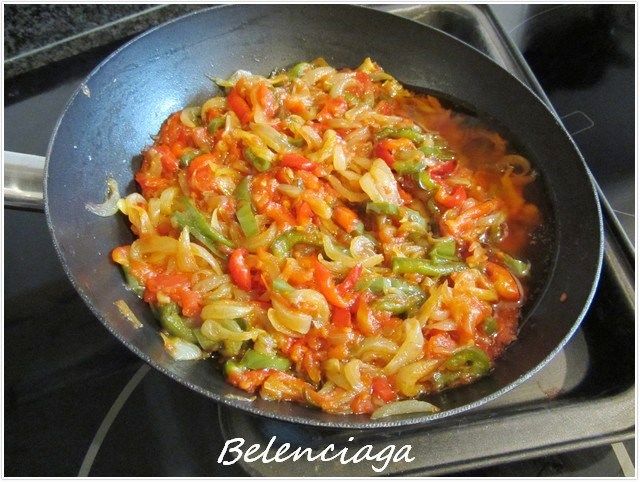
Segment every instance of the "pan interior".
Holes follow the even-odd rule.
[[[557,120],[527,88],[483,55],[443,33],[383,12],[345,5],[240,5],[204,10],[163,25],[134,40],[101,64],[82,84],[62,114],[49,147],[45,176],[46,213],[56,249],[74,286],[106,328],[145,361],[180,382],[217,401],[258,414],[285,420],[324,426],[362,428],[423,423],[479,405],[522,382],[557,352],[577,327],[592,296],[601,261],[602,235],[599,208],[581,157]],[[434,415],[415,415],[373,422],[362,416],[333,416],[301,406],[247,399],[245,394],[227,384],[211,363],[174,362],[166,353],[149,308],[133,294],[126,291],[120,273],[108,259],[113,247],[130,243],[133,238],[123,217],[100,218],[83,209],[84,203],[102,201],[107,178],[113,177],[124,192],[133,192],[134,159],[147,144],[169,114],[213,92],[208,76],[227,77],[240,68],[264,75],[274,69],[322,56],[332,65],[357,65],[368,55],[405,84],[425,88],[467,106],[488,122],[499,118],[497,125],[507,126],[515,148],[530,159],[541,175],[542,195],[554,225],[543,245],[553,262],[534,304],[528,309],[518,342],[510,347],[492,375],[475,384],[447,392],[437,401],[443,411]],[[145,325],[138,330],[122,317],[113,302],[123,298]],[[558,302],[561,292],[570,291],[566,303]]]

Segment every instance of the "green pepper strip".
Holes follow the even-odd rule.
[[[184,318],[180,316],[177,304],[173,303],[168,303],[157,306],[157,316],[162,327],[170,333],[171,335],[179,337],[189,342],[195,343],[198,341],[192,329],[188,327]]]
[[[294,291],[294,289],[291,285],[281,278],[277,278],[273,281],[272,285],[272,289],[277,292],[282,293],[288,293],[292,291]]]
[[[432,179],[428,171],[424,170],[418,174],[418,183],[419,187],[428,192],[433,192],[438,188],[438,184]]]
[[[398,128],[388,127],[383,129],[376,134],[376,139],[379,140],[385,138],[405,138],[410,140],[416,144],[422,143],[425,139],[424,135],[417,131],[411,128]]]
[[[184,168],[188,167],[191,162],[194,158],[200,154],[200,151],[196,149],[190,149],[190,150],[184,153],[180,158],[180,165],[183,169]]]
[[[394,273],[402,274],[409,273],[415,273],[430,276],[443,276],[466,269],[466,264],[462,262],[451,262],[435,263],[425,259],[403,258],[393,258],[392,263],[392,268]]]
[[[531,264],[514,258],[506,254],[502,254],[502,259],[504,263],[511,272],[518,277],[522,278],[528,275],[530,271]]]
[[[316,245],[320,244],[319,240],[312,234],[291,229],[282,234],[275,239],[271,245],[271,252],[278,258],[282,259],[290,256],[292,248],[298,243],[302,243]]]
[[[456,252],[456,244],[454,239],[449,237],[436,240],[434,246],[431,250],[429,254],[432,260],[439,262],[447,260],[452,261],[457,261],[458,259]]]
[[[422,295],[422,292],[418,286],[399,278],[377,277],[379,278],[370,279],[359,282],[356,286],[356,290],[361,290],[368,289],[375,294],[381,294],[386,293],[390,287],[399,290],[408,295]]]
[[[249,188],[250,176],[246,176],[237,186],[234,195],[238,202],[237,203],[236,217],[245,236],[250,237],[256,235],[259,231],[257,221],[253,210]]]
[[[263,172],[268,170],[271,166],[271,162],[268,160],[256,155],[250,148],[245,148],[244,153],[245,157],[251,162],[258,171]]]
[[[132,273],[130,269],[126,266],[121,265],[121,266],[126,282],[128,286],[137,296],[142,297],[145,288],[140,282]]]
[[[390,312],[392,314],[400,314],[405,313],[425,301],[425,297],[421,292],[421,296],[399,296],[396,294],[389,294],[375,301],[372,306],[374,310]]]
[[[304,71],[311,67],[311,64],[304,62],[300,62],[292,67],[287,73],[288,76],[292,78],[298,78],[302,75]]]
[[[398,206],[390,203],[382,202],[371,202],[366,205],[366,213],[372,212],[378,214],[389,215],[394,216],[398,214]]]
[[[498,332],[498,326],[496,318],[492,317],[487,317],[489,318],[486,318],[483,324],[484,333],[490,336]]]
[[[185,198],[182,203],[185,208],[183,212],[176,212],[172,217],[182,230],[186,225],[192,235],[212,251],[216,251],[216,244],[221,244],[231,248],[234,247],[233,243],[222,234],[211,227],[204,217],[200,212],[189,200]]]
[[[225,116],[219,116],[213,119],[212,119],[208,125],[208,131],[210,134],[214,134],[217,130],[225,124],[226,120]]]
[[[290,368],[291,364],[288,359],[274,355],[270,355],[261,353],[252,349],[248,349],[239,363],[239,367],[250,369],[274,369],[284,371]]]
[[[457,351],[445,362],[444,366],[447,370],[457,372],[463,372],[471,375],[480,376],[484,375],[489,372],[491,366],[491,362],[487,354],[482,349],[475,347],[468,347]]]
[[[303,147],[305,144],[305,140],[302,138],[292,138],[294,137],[287,136],[288,142],[295,147]]]
[[[427,157],[434,157],[440,160],[450,160],[455,158],[454,153],[450,151],[447,147],[437,146],[424,146],[424,145],[419,148]]]
[[[491,368],[491,362],[487,354],[482,350],[476,347],[468,347],[456,351],[444,364],[442,369],[434,373],[433,378],[437,388],[441,389],[461,381],[469,382],[482,376],[487,374]]]
[[[426,167],[426,163],[421,159],[416,160],[398,161],[393,163],[393,168],[399,175],[417,174],[423,171]]]

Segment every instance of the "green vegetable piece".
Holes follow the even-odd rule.
[[[421,297],[424,296],[423,292],[418,286],[400,278],[393,278],[377,277],[379,278],[370,279],[365,281],[366,284],[363,288],[363,285],[359,283],[355,286],[357,290],[369,289],[371,291],[375,294],[384,294],[392,288],[400,291],[407,295],[417,296]]]
[[[294,229],[290,229],[279,236],[271,243],[271,252],[278,258],[283,259],[290,256],[292,248],[298,243],[302,243],[315,245],[319,245],[320,243],[316,236],[310,233],[302,232]]]
[[[457,261],[458,259],[456,252],[456,244],[454,239],[450,237],[440,239],[436,240],[435,239],[435,243],[429,254],[432,260],[438,262],[447,261]]]
[[[231,248],[234,247],[233,243],[222,234],[211,227],[205,218],[200,212],[188,199],[184,198],[182,202],[185,209],[181,212],[177,212],[173,215],[173,219],[182,230],[186,225],[192,235],[212,251],[216,251],[216,244],[221,244]]]
[[[305,71],[312,67],[312,65],[308,63],[304,62],[300,62],[292,67],[287,73],[287,75],[291,78],[298,78],[302,76]]]
[[[454,372],[462,372],[462,373],[477,377],[485,375],[491,370],[491,362],[487,354],[479,348],[475,347],[467,347],[457,351],[445,362],[444,367],[448,370]]]
[[[290,144],[294,146],[295,147],[303,147],[305,144],[305,140],[302,138],[296,138],[290,137],[288,136],[287,138]]]
[[[192,329],[198,343],[202,349],[208,352],[211,352],[219,350],[221,346],[220,343],[221,342],[213,341],[209,339],[203,335],[200,328]]]
[[[366,213],[372,212],[376,214],[390,215],[394,216],[398,214],[398,206],[390,203],[382,202],[369,202],[366,206]]]
[[[397,161],[393,163],[393,168],[398,174],[402,175],[417,174],[425,170],[426,164],[422,159],[415,160]]]
[[[425,297],[420,291],[419,295],[415,294],[410,295],[394,293],[386,295],[374,302],[372,306],[374,310],[390,312],[397,315],[409,312],[424,302]]]
[[[451,160],[455,158],[455,154],[446,146],[430,146],[424,145],[419,148],[427,157],[432,158],[436,158],[442,161]]]
[[[392,259],[392,268],[394,273],[402,274],[411,273],[415,273],[434,277],[450,275],[452,273],[466,269],[467,265],[462,262],[451,262],[435,263],[429,260],[413,258],[403,258],[397,257]]]
[[[425,141],[425,136],[417,130],[408,127],[402,128],[386,127],[378,132],[375,137],[378,140],[385,138],[406,138],[410,140],[416,144],[420,144]]]
[[[274,369],[282,371],[288,370],[290,368],[291,364],[289,360],[285,358],[261,353],[252,349],[248,349],[245,353],[238,366],[253,370],[264,369]]]
[[[277,278],[273,281],[272,286],[273,290],[280,293],[288,293],[292,291],[294,291],[294,289],[291,285],[281,278]]]
[[[424,170],[418,174],[418,183],[419,187],[426,191],[430,193],[434,191],[438,188],[438,184],[432,179],[428,171]]]
[[[132,273],[130,269],[126,266],[120,265],[122,269],[127,285],[138,297],[142,297],[145,288],[140,282]]]
[[[271,166],[271,162],[268,160],[261,157],[257,155],[249,148],[245,148],[244,152],[245,158],[251,162],[258,171],[263,172],[268,170]]]
[[[200,154],[200,151],[195,149],[191,149],[181,155],[180,160],[180,165],[183,169],[184,168],[188,167],[192,160]]]
[[[245,236],[250,237],[258,234],[259,229],[251,201],[250,191],[249,190],[250,176],[247,176],[240,182],[236,188],[234,195],[238,201],[237,205],[236,216],[243,232]]]
[[[195,343],[198,341],[193,330],[187,324],[185,319],[180,316],[177,304],[173,303],[166,303],[158,306],[157,311],[159,320],[162,327],[171,335],[179,337],[188,342]]]
[[[478,378],[487,374],[491,368],[491,362],[487,354],[482,350],[476,347],[468,347],[456,351],[443,366],[442,369],[433,374],[433,380],[438,390],[458,384],[461,382],[470,382]]]
[[[209,133],[213,134],[221,127],[225,124],[226,120],[225,116],[218,116],[210,121],[207,128]]]
[[[489,318],[486,318],[483,324],[483,329],[485,333],[486,334],[490,336],[493,335],[498,332],[498,324],[496,318],[492,317],[487,317]]]
[[[238,363],[233,360],[227,360],[224,365],[224,372],[226,377],[228,377],[235,373],[244,371],[244,368],[239,365]]]
[[[509,270],[516,276],[520,278],[526,277],[529,273],[531,268],[531,264],[514,258],[506,254],[502,254],[503,261]]]

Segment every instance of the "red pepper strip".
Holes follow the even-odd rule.
[[[341,328],[350,328],[352,325],[351,318],[351,314],[348,309],[335,307],[334,306],[332,314],[332,323],[334,327]]]
[[[329,270],[316,259],[314,257],[314,277],[319,290],[325,297],[329,303],[339,308],[347,308],[352,304],[342,298],[342,296],[339,292],[332,278]]]
[[[432,178],[441,178],[452,173],[455,170],[457,163],[455,160],[451,160],[434,167],[429,170],[429,173]]]
[[[231,109],[237,115],[243,125],[249,122],[251,118],[251,110],[247,102],[242,98],[238,92],[235,87],[229,92],[227,99],[228,104]]]
[[[460,185],[454,189],[452,193],[447,193],[444,188],[439,189],[436,193],[435,198],[437,202],[444,206],[448,208],[453,208],[460,205],[467,197],[465,187]]]
[[[281,165],[284,166],[299,170],[312,171],[316,165],[316,164],[305,157],[301,155],[293,153],[284,154],[280,162]]]
[[[389,402],[397,399],[397,395],[386,377],[377,377],[372,380],[372,395],[385,402]]]
[[[337,287],[338,291],[343,295],[352,294],[353,288],[357,282],[363,270],[362,266],[359,264],[352,268],[344,279]]]
[[[488,261],[486,268],[488,276],[494,285],[499,296],[504,299],[510,301],[518,301],[521,295],[516,281],[511,273],[505,268],[497,264]]]
[[[373,154],[375,158],[376,157],[383,159],[391,168],[395,160],[391,151],[392,147],[392,144],[389,139],[383,139],[375,145]]]
[[[239,287],[244,290],[247,291],[251,290],[252,283],[250,270],[247,264],[245,256],[248,254],[247,250],[243,248],[233,249],[230,255],[228,265],[229,273],[233,282]]]
[[[260,103],[264,110],[265,115],[270,118],[273,117],[276,111],[276,105],[274,95],[272,91],[268,88],[266,84],[262,83],[258,89],[258,96]]]

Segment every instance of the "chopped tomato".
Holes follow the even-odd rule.
[[[434,167],[429,170],[429,173],[432,178],[441,178],[446,176],[452,173],[455,169],[457,164],[455,160],[450,160]]]
[[[215,178],[214,169],[213,171],[215,158],[213,154],[203,154],[194,158],[189,165],[187,172],[187,178],[189,186],[194,190],[200,192],[210,191],[214,184]]]
[[[372,402],[369,394],[365,392],[361,392],[352,399],[350,406],[354,414],[365,414],[372,413],[375,407]]]
[[[293,153],[288,153],[283,155],[280,164],[284,166],[299,170],[312,171],[316,164],[305,157],[301,155]]]
[[[358,220],[359,220],[358,215],[354,211],[350,209],[345,206],[339,206],[334,209],[333,214],[333,218],[337,224],[349,233],[356,229]]]
[[[351,327],[352,323],[351,318],[351,314],[349,310],[344,308],[334,307],[333,309],[332,316],[331,320],[334,327],[341,327],[339,328],[347,327]]]
[[[229,273],[232,280],[237,286],[246,291],[250,291],[252,284],[250,269],[247,265],[246,256],[249,252],[243,248],[233,249],[229,258],[228,265]]]
[[[329,119],[329,118],[342,116],[347,110],[348,106],[344,98],[342,97],[333,98],[329,97],[324,103],[324,105],[322,109],[317,116],[317,120],[324,121]]]
[[[318,289],[325,297],[330,304],[339,308],[347,308],[351,303],[347,300],[345,300],[338,290],[334,282],[328,269],[315,258],[314,269],[314,276]]]
[[[518,301],[521,296],[518,285],[513,276],[509,271],[509,270],[497,264],[488,261],[486,268],[489,278],[493,283],[499,296],[504,299],[510,301]]]
[[[261,83],[258,89],[258,98],[261,105],[266,116],[270,118],[274,116],[276,111],[276,106],[275,99],[274,95],[272,91],[265,83]]]
[[[454,188],[452,192],[448,193],[445,188],[441,188],[436,192],[435,199],[438,203],[448,208],[453,208],[458,206],[466,200],[467,196],[466,191],[464,186],[460,185]]]
[[[232,88],[227,97],[227,102],[231,110],[237,115],[240,120],[242,124],[247,124],[251,119],[252,114],[251,109],[249,105],[246,101],[240,94],[236,87]]]
[[[385,402],[390,402],[395,400],[399,397],[392,387],[387,377],[377,377],[372,380],[372,395]]]

